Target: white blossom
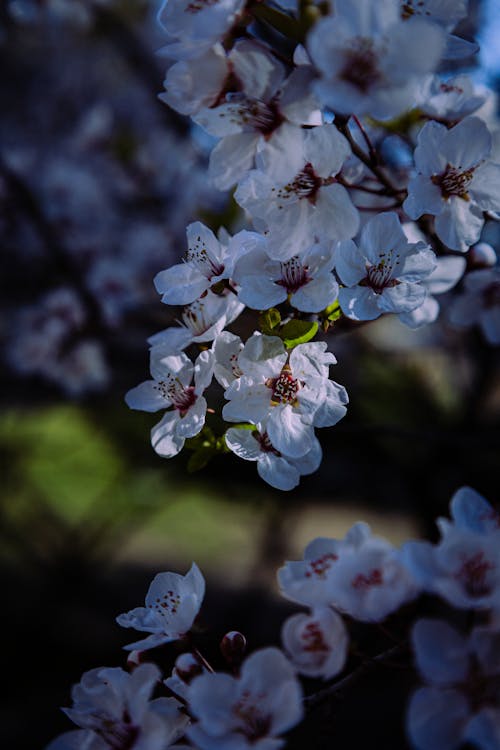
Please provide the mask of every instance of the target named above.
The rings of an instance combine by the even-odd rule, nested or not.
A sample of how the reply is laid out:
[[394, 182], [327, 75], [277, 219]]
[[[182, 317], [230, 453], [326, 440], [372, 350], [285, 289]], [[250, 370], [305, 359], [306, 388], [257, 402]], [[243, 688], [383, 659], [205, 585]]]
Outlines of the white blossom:
[[310, 613], [302, 613], [293, 615], [285, 620], [282, 629], [282, 640], [284, 649], [292, 663], [299, 673], [309, 677], [321, 678], [327, 681], [341, 672], [345, 664], [347, 656], [349, 641], [347, 630], [341, 617], [329, 607], [318, 607]]
[[404, 209], [410, 218], [417, 220], [424, 212], [435, 216], [435, 230], [441, 241], [451, 249], [465, 251], [478, 240], [484, 223], [483, 210], [496, 211], [500, 209], [500, 165], [490, 162], [491, 144], [491, 135], [484, 121], [476, 117], [468, 117], [450, 130], [435, 121], [427, 122], [420, 132], [414, 156], [417, 175], [410, 180], [408, 187], [408, 196], [403, 205]]
[[167, 572], [157, 574], [153, 580], [146, 595], [145, 607], [138, 607], [126, 613], [119, 615], [116, 619], [119, 625], [152, 634], [144, 639], [125, 646], [126, 650], [146, 650], [182, 638], [191, 628], [201, 606], [205, 591], [205, 581], [197, 565], [194, 562], [185, 577], [177, 573]]
[[408, 242], [396, 214], [392, 212], [375, 215], [363, 228], [358, 246], [351, 240], [342, 242], [337, 245], [335, 267], [343, 287], [339, 293], [339, 303], [344, 314], [355, 320], [372, 320], [384, 313], [407, 313], [421, 306], [427, 295], [427, 291], [421, 282], [430, 276], [436, 265], [435, 255], [428, 246], [421, 242], [413, 243]]
[[203, 675], [194, 679], [188, 690], [189, 706], [197, 722], [189, 727], [187, 734], [197, 748], [201, 750], [277, 750], [285, 743], [278, 737], [301, 720], [303, 713], [300, 685], [290, 664], [281, 651], [275, 648], [267, 648], [255, 652], [243, 663], [239, 678], [220, 673]]

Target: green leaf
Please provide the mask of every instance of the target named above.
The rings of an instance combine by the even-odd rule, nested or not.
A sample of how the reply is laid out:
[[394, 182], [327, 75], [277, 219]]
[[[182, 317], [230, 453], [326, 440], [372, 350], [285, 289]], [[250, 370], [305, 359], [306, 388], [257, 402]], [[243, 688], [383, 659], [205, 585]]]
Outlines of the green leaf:
[[279, 311], [275, 308], [271, 308], [263, 313], [259, 316], [259, 326], [263, 334], [270, 335], [277, 335], [276, 328], [280, 325], [281, 321], [281, 315]]
[[286, 348], [290, 349], [300, 344], [306, 343], [313, 339], [318, 330], [318, 323], [314, 321], [291, 320], [282, 327], [279, 334], [283, 341]]

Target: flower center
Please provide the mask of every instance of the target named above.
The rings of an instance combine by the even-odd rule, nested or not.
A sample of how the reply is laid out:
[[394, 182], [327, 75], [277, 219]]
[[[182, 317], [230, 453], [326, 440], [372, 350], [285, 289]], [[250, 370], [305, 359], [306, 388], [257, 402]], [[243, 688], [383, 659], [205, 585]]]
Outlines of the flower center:
[[309, 578], [313, 576], [313, 575], [320, 578], [325, 578], [326, 573], [331, 567], [332, 563], [338, 559], [338, 555], [332, 552], [326, 553], [318, 558], [309, 562], [310, 569], [305, 572], [305, 577]]
[[374, 568], [376, 569], [371, 570], [368, 575], [360, 573], [353, 579], [351, 584], [354, 589], [359, 590], [365, 591], [374, 586], [378, 586], [383, 584], [383, 578], [382, 573], [379, 568]]
[[377, 265], [371, 265], [367, 266], [367, 276], [359, 282], [361, 286], [369, 286], [377, 294], [381, 294], [385, 288], [393, 287], [401, 283], [392, 277], [395, 266], [400, 264], [400, 257], [397, 253], [394, 257], [389, 253], [379, 253], [380, 260]]
[[148, 606], [149, 609], [153, 609], [156, 613], [164, 617], [169, 613], [174, 615], [177, 613], [181, 600], [179, 594], [173, 592], [173, 590], [168, 590], [165, 594], [160, 597], [157, 597], [154, 603], [150, 603]]
[[217, 4], [219, 0], [193, 0], [185, 7], [185, 12], [193, 14], [196, 14], [201, 11], [208, 7], [210, 7]]
[[339, 75], [340, 79], [350, 84], [361, 91], [364, 95], [374, 85], [379, 82], [382, 76], [378, 66], [378, 57], [371, 39], [363, 37], [359, 37], [353, 40], [352, 46], [344, 51], [344, 65]]
[[244, 130], [251, 131], [256, 131], [267, 137], [285, 120], [279, 111], [275, 98], [268, 103], [259, 99], [247, 96], [241, 92], [228, 94], [226, 98], [230, 103], [234, 103], [234, 107], [232, 121], [242, 126]]
[[303, 642], [303, 650], [309, 652], [329, 652], [330, 649], [324, 639], [322, 631], [317, 622], [311, 622], [306, 625], [301, 634], [301, 639]]
[[294, 256], [287, 261], [280, 263], [282, 276], [276, 283], [285, 288], [288, 294], [293, 294], [310, 281], [312, 280], [308, 273], [308, 266], [303, 266], [297, 256]]
[[[307, 163], [304, 167], [294, 178], [291, 182], [278, 189], [276, 197], [280, 200], [288, 200], [293, 197], [301, 199], [305, 198], [314, 204], [316, 200], [317, 193], [323, 183], [322, 178], [317, 175], [311, 163]], [[272, 188], [273, 193], [276, 188]]]
[[127, 711], [125, 711], [121, 721], [113, 718], [105, 717], [96, 717], [98, 726], [95, 729], [96, 734], [100, 736], [107, 746], [113, 750], [131, 750], [135, 743], [139, 735], [139, 727], [132, 724]]
[[474, 167], [464, 171], [460, 171], [448, 163], [444, 172], [438, 175], [432, 175], [431, 180], [441, 191], [443, 197], [446, 201], [452, 196], [456, 196], [461, 198], [466, 201], [470, 200], [467, 188], [473, 177]]
[[193, 386], [184, 387], [178, 379], [169, 374], [164, 381], [157, 381], [155, 386], [164, 398], [170, 400], [173, 406], [180, 412], [182, 418], [196, 401], [197, 397]]
[[248, 691], [244, 691], [240, 699], [234, 706], [233, 711], [238, 723], [237, 731], [241, 732], [250, 742], [254, 742], [268, 735], [271, 727], [271, 717], [267, 714], [263, 713], [261, 708], [255, 705], [255, 700], [264, 700], [266, 696], [251, 696]]
[[212, 320], [207, 319], [205, 307], [201, 300], [196, 300], [196, 301], [184, 307], [181, 317], [184, 324], [193, 334], [195, 337], [204, 333], [214, 324]]
[[186, 261], [196, 266], [203, 275], [209, 280], [221, 274], [224, 270], [224, 265], [212, 258], [209, 253], [200, 236], [198, 236], [194, 243], [194, 247], [189, 247], [186, 253]]
[[282, 404], [290, 404], [293, 406], [297, 406], [297, 394], [300, 389], [300, 382], [293, 377], [290, 366], [286, 363], [280, 374], [277, 378], [270, 378], [265, 383], [268, 388], [272, 389], [271, 402], [271, 406], [276, 406]]
[[486, 580], [488, 572], [495, 568], [494, 564], [485, 559], [484, 552], [481, 551], [471, 557], [465, 559], [461, 567], [455, 575], [455, 579], [459, 580], [468, 596], [473, 598], [477, 598], [488, 595], [491, 591], [491, 584]]

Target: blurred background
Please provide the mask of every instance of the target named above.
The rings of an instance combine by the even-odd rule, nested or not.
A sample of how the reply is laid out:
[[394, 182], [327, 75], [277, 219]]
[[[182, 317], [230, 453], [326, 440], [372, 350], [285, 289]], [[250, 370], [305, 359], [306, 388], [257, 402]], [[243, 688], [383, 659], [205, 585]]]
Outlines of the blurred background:
[[[122, 398], [127, 390], [148, 377], [147, 337], [170, 323], [174, 314], [161, 304], [151, 282], [154, 274], [177, 261], [185, 250], [185, 225], [195, 219], [231, 229], [239, 223], [231, 197], [213, 190], [205, 179], [209, 143], [190, 123], [158, 101], [166, 63], [154, 55], [163, 42], [153, 20], [159, 3], [139, 0], [4, 0], [0, 5], [0, 239], [2, 255], [0, 339], [2, 343], [0, 439], [1, 476], [0, 577], [4, 595], [3, 673], [9, 695], [0, 708], [3, 746], [34, 750], [71, 726], [57, 706], [70, 705], [69, 689], [86, 669], [124, 664], [123, 646], [131, 636], [114, 623], [115, 615], [141, 604], [151, 579], [158, 570], [186, 571], [194, 559], [209, 580], [201, 638], [217, 660], [217, 642], [228, 629], [243, 629], [252, 648], [279, 641], [280, 622], [294, 608], [278, 597], [274, 574], [284, 559], [296, 559], [314, 536], [341, 536], [360, 518], [396, 544], [414, 536], [436, 537], [434, 517], [446, 513], [451, 493], [468, 483], [494, 502], [499, 501], [497, 475], [500, 456], [500, 404], [499, 355], [475, 328], [457, 333], [447, 322], [445, 297], [439, 322], [414, 333], [389, 317], [365, 326], [338, 324], [328, 339], [339, 361], [331, 375], [348, 389], [351, 402], [347, 416], [337, 427], [319, 432], [325, 456], [320, 470], [288, 494], [273, 490], [258, 479], [254, 464], [219, 455], [200, 471], [190, 472], [188, 451], [167, 463], [152, 452], [148, 434], [157, 417], [127, 410]], [[327, 748], [335, 738], [362, 747], [366, 733], [386, 748], [403, 748], [403, 705], [412, 683], [411, 674], [393, 685], [378, 675], [356, 694], [371, 704], [366, 724], [351, 725], [356, 705], [346, 697], [341, 711], [327, 713], [314, 736], [298, 731], [290, 747]], [[499, 89], [499, 11], [493, 2], [473, 3], [462, 35], [484, 41], [483, 56], [469, 65], [477, 80]], [[489, 242], [500, 249], [498, 226], [491, 221], [484, 232]], [[168, 649], [161, 665], [167, 672], [173, 655]], [[222, 427], [215, 416], [209, 425], [220, 435]], [[375, 653], [380, 644], [367, 640], [367, 648]], [[210, 398], [221, 400], [221, 391], [214, 387]], [[386, 686], [374, 699], [374, 684]]]

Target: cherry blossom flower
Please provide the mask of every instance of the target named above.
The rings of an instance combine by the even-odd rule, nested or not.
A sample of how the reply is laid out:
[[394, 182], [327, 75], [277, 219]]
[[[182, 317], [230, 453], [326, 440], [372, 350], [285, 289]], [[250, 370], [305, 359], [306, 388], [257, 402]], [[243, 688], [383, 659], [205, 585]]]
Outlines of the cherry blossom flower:
[[173, 266], [157, 274], [154, 280], [156, 289], [162, 296], [162, 302], [173, 305], [186, 305], [198, 298], [212, 286], [225, 279], [230, 278], [233, 263], [237, 256], [240, 245], [243, 238], [247, 239], [252, 233], [244, 232], [230, 240], [228, 246], [220, 242], [215, 236], [212, 231], [200, 222], [195, 222], [188, 225], [186, 232], [188, 247], [185, 262]]
[[225, 34], [235, 22], [244, 5], [244, 0], [164, 0], [158, 14], [158, 21], [167, 33], [169, 39], [167, 43], [159, 52], [165, 55], [175, 59], [199, 58], [223, 38]]
[[119, 615], [116, 619], [120, 626], [151, 633], [147, 638], [125, 646], [125, 650], [146, 650], [182, 638], [191, 628], [195, 618], [199, 611], [205, 592], [205, 581], [197, 565], [194, 562], [185, 577], [177, 573], [167, 572], [157, 574], [150, 585], [146, 596], [145, 607], [138, 607], [126, 613]]
[[151, 438], [154, 450], [160, 455], [166, 458], [174, 457], [182, 448], [186, 439], [194, 436], [200, 432], [205, 422], [207, 403], [202, 394], [212, 380], [213, 366], [213, 354], [209, 351], [203, 351], [198, 357], [194, 365], [184, 353], [177, 355], [165, 355], [161, 346], [151, 349], [151, 370], [154, 380], [149, 380], [130, 390], [126, 395], [126, 403], [130, 408], [151, 412], [157, 411], [163, 408], [169, 408], [162, 420], [152, 429]]
[[427, 296], [427, 291], [421, 282], [428, 277], [436, 267], [435, 255], [423, 242], [409, 243], [395, 213], [387, 212], [373, 217], [363, 229], [358, 247], [352, 240], [342, 242], [337, 245], [335, 267], [341, 282], [344, 286], [339, 293], [339, 303], [344, 314], [355, 320], [371, 320], [377, 318], [383, 313], [407, 313], [421, 306]]
[[393, 117], [412, 105], [421, 76], [435, 70], [444, 48], [444, 33], [438, 26], [420, 18], [413, 19], [411, 24], [403, 23], [400, 16], [399, 3], [394, 1], [374, 4], [368, 0], [336, 0], [334, 13], [315, 24], [307, 40], [308, 52], [322, 76], [313, 88], [321, 101], [334, 111], [345, 114], [370, 115], [379, 119]]
[[410, 180], [408, 187], [408, 196], [403, 205], [404, 209], [410, 218], [417, 220], [424, 212], [435, 216], [435, 229], [439, 238], [451, 249], [465, 251], [478, 240], [484, 223], [483, 210], [496, 211], [500, 209], [500, 165], [490, 161], [491, 145], [491, 135], [484, 121], [476, 117], [468, 117], [450, 130], [435, 121], [427, 122], [420, 132], [414, 156], [417, 175]]
[[164, 83], [165, 90], [158, 97], [170, 107], [184, 115], [193, 115], [203, 108], [212, 106], [219, 97], [230, 71], [229, 62], [222, 45], [218, 44], [196, 59], [181, 60], [172, 65], [167, 71]]
[[495, 750], [500, 740], [499, 679], [500, 674], [499, 645], [499, 633], [495, 629], [484, 627], [474, 629], [468, 639], [444, 621], [421, 618], [414, 626], [412, 638], [417, 666], [427, 685], [418, 689], [411, 698], [408, 708], [407, 721], [408, 733], [413, 744], [419, 750], [455, 750], [467, 741], [482, 750]]
[[171, 748], [178, 739], [183, 736], [189, 720], [179, 709], [179, 704], [176, 700], [167, 698], [149, 699], [160, 676], [158, 668], [152, 664], [141, 664], [130, 674], [119, 668], [97, 668], [85, 673], [80, 683], [74, 686], [72, 691], [73, 707], [64, 710], [70, 719], [83, 730], [65, 733], [49, 745], [50, 750], [155, 750]]
[[189, 706], [197, 722], [189, 727], [187, 734], [196, 747], [203, 750], [275, 750], [283, 746], [284, 741], [277, 737], [299, 722], [303, 714], [300, 685], [290, 664], [281, 651], [275, 648], [266, 648], [255, 652], [244, 661], [239, 678], [220, 673], [203, 675], [194, 679], [188, 690]]
[[[423, 18], [428, 21], [433, 21], [447, 31], [452, 31], [459, 21], [466, 17], [468, 12], [468, 0], [399, 0], [402, 21], [410, 21]], [[442, 56], [446, 59], [457, 59], [471, 55], [478, 51], [478, 46], [475, 44], [447, 32], [445, 39], [446, 45]]]
[[273, 447], [286, 456], [298, 458], [310, 452], [314, 446], [314, 427], [334, 426], [345, 414], [348, 398], [344, 388], [338, 384], [328, 379], [329, 364], [335, 362], [333, 355], [325, 351], [326, 343], [314, 343], [298, 345], [288, 356], [281, 339], [255, 333], [246, 344], [238, 358], [239, 365], [244, 374], [230, 385], [224, 395], [229, 402], [223, 408], [223, 419], [234, 422], [266, 423], [266, 431]]
[[300, 476], [316, 472], [322, 460], [322, 451], [318, 440], [314, 439], [310, 450], [303, 456], [292, 458], [281, 453], [273, 446], [265, 429], [262, 425], [257, 425], [255, 429], [237, 428], [229, 428], [225, 434], [225, 440], [229, 449], [242, 459], [257, 462], [257, 470], [260, 477], [273, 487], [282, 490], [291, 490], [299, 484]]
[[288, 299], [293, 307], [304, 312], [319, 312], [335, 301], [338, 295], [338, 285], [332, 273], [334, 262], [334, 246], [316, 244], [285, 261], [272, 260], [266, 242], [261, 248], [258, 247], [242, 256], [236, 264], [233, 274], [233, 279], [239, 285], [238, 298], [250, 308], [261, 310], [268, 309]]
[[221, 333], [223, 329], [237, 318], [244, 308], [244, 306], [233, 293], [217, 295], [209, 291], [201, 298], [196, 300], [183, 308], [178, 326], [172, 326], [155, 334], [148, 339], [148, 343], [154, 347], [160, 347], [164, 355], [173, 354], [183, 350], [192, 343], [202, 343], [212, 341]]
[[256, 170], [251, 170], [240, 183], [235, 194], [236, 201], [251, 214], [257, 229], [265, 229], [269, 242], [269, 251], [272, 257], [279, 260], [287, 260], [316, 241], [332, 242], [353, 237], [359, 228], [359, 216], [345, 188], [336, 182], [335, 178], [350, 153], [348, 142], [332, 124], [304, 130], [285, 123], [270, 141], [256, 154]]
[[[488, 534], [500, 532], [500, 513], [494, 509], [488, 501], [481, 495], [470, 487], [465, 486], [456, 491], [450, 502], [450, 513], [454, 525], [458, 528], [468, 530], [482, 534]], [[437, 524], [443, 534], [449, 525], [448, 519], [438, 518]]]
[[460, 75], [444, 81], [438, 76], [430, 76], [421, 89], [418, 106], [423, 112], [436, 119], [449, 121], [451, 123], [457, 122], [480, 108], [491, 94], [489, 90], [479, 89], [467, 75]]
[[282, 628], [282, 640], [284, 649], [292, 663], [299, 673], [309, 677], [321, 678], [325, 680], [331, 679], [342, 671], [347, 657], [349, 640], [347, 630], [341, 617], [329, 607], [318, 607], [310, 613], [299, 613], [286, 619]]
[[220, 100], [198, 112], [194, 118], [211, 135], [222, 138], [210, 155], [209, 174], [214, 184], [221, 190], [227, 189], [240, 180], [253, 165], [256, 152], [260, 145], [273, 139], [285, 121], [297, 126], [306, 125], [321, 125], [322, 119], [316, 100], [310, 92], [310, 86], [314, 73], [311, 66], [299, 66], [286, 79], [284, 66], [260, 44], [252, 41], [243, 40], [236, 43], [228, 56], [228, 63], [235, 89], [221, 92]]
[[500, 268], [485, 268], [469, 272], [464, 279], [464, 292], [455, 299], [449, 311], [449, 322], [458, 329], [467, 329], [475, 325], [479, 326], [488, 343], [495, 346], [500, 345]]

